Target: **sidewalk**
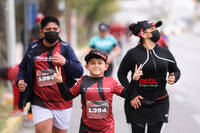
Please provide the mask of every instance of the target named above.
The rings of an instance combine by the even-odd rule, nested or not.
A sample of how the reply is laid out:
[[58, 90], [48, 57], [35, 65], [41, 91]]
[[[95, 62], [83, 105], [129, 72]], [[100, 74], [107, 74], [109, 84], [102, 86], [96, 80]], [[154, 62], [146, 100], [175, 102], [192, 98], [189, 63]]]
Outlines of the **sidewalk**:
[[[9, 117], [6, 121], [5, 124], [6, 122], [4, 129], [0, 132], [3, 133], [13, 133], [17, 132], [17, 131], [19, 128], [24, 118], [24, 115], [20, 115], [20, 116]], [[22, 45], [21, 43], [17, 43], [16, 48], [16, 63], [20, 63], [22, 59], [22, 52], [23, 48], [22, 50]], [[27, 111], [27, 110], [30, 105], [28, 106], [26, 106], [25, 111], [26, 113]]]
[[6, 121], [5, 128], [0, 132], [3, 133], [13, 133], [17, 132], [23, 120], [27, 113], [28, 108], [29, 110], [30, 104], [26, 104], [28, 105], [25, 107], [25, 115], [14, 116], [12, 117], [10, 116]]

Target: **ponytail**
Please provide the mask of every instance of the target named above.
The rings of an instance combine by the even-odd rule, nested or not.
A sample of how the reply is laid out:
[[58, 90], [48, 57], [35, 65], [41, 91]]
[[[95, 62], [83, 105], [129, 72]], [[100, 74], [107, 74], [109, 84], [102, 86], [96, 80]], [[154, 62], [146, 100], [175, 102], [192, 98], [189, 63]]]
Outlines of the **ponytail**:
[[129, 29], [133, 35], [140, 37], [139, 44], [143, 44], [144, 40], [140, 35], [141, 30], [140, 26], [141, 27], [139, 22], [137, 23], [132, 23], [129, 27]]

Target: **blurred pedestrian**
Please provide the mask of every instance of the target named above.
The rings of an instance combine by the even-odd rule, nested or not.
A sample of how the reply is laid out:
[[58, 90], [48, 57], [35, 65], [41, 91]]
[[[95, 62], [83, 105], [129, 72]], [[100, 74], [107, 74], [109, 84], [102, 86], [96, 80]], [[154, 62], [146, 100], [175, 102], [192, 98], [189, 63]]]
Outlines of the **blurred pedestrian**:
[[116, 20], [114, 22], [110, 24], [109, 29], [110, 34], [113, 35], [118, 42], [119, 47], [122, 48], [122, 42], [121, 44], [122, 36], [124, 36], [126, 32], [126, 27], [121, 24]]
[[29, 37], [29, 42], [36, 41], [41, 39], [40, 30], [41, 29], [40, 24], [42, 20], [44, 17], [45, 16], [41, 13], [37, 13], [35, 18], [35, 22], [36, 22], [31, 31], [30, 38]]
[[20, 94], [19, 88], [18, 88], [16, 84], [17, 78], [17, 74], [19, 70], [19, 65], [14, 65], [16, 66], [4, 67], [0, 67], [0, 77], [1, 79], [6, 81], [10, 81], [10, 82], [12, 86], [13, 92], [12, 90], [13, 94], [13, 110], [10, 114], [10, 116], [13, 116], [20, 115], [24, 114], [23, 103], [23, 94]]
[[109, 31], [109, 26], [105, 23], [100, 23], [98, 28], [99, 30], [99, 34], [92, 37], [89, 43], [89, 47], [90, 47], [89, 51], [93, 49], [94, 48], [104, 51], [108, 53], [108, 58], [107, 62], [109, 65], [109, 66], [108, 70], [104, 73], [107, 77], [112, 75], [113, 67], [113, 60], [120, 52], [120, 48], [119, 48], [117, 40], [111, 35], [110, 35], [108, 31]]
[[55, 66], [61, 67], [62, 72], [64, 81], [67, 87], [72, 87], [76, 82], [75, 78], [81, 78], [83, 71], [82, 66], [78, 60], [73, 50], [69, 44], [60, 39], [60, 32], [61, 34], [60, 24], [58, 19], [52, 16], [45, 16], [41, 22], [41, 27], [40, 31], [42, 39], [38, 41], [30, 43], [25, 55], [22, 61], [19, 66], [19, 70], [17, 84], [19, 88], [22, 93], [24, 90], [25, 103], [31, 101], [32, 106], [33, 120], [35, 127], [36, 133], [66, 133], [69, 125], [69, 121], [71, 113], [72, 107], [72, 100], [66, 101], [62, 98], [53, 76]]
[[[28, 40], [27, 38], [28, 43], [34, 41], [40, 40], [41, 39], [40, 32], [40, 25], [41, 21], [44, 17], [45, 16], [41, 13], [37, 13], [35, 17], [35, 23], [31, 30], [28, 30], [26, 34], [27, 34]], [[27, 43], [25, 39], [26, 39], [24, 33], [25, 35], [25, 31], [24, 27], [22, 27], [21, 32], [21, 40], [23, 47], [23, 55], [24, 55], [27, 48], [28, 47], [26, 43]]]
[[160, 34], [160, 38], [158, 42], [156, 43], [160, 46], [166, 48], [168, 48], [168, 43], [167, 45], [168, 39], [166, 35], [165, 35], [163, 31], [161, 31]]
[[[160, 37], [160, 33], [156, 28], [162, 25], [161, 21], [156, 22], [146, 21], [139, 21], [141, 22], [131, 24], [129, 27], [133, 35], [138, 36], [140, 39], [139, 44], [135, 47], [129, 50], [124, 57], [120, 65], [118, 72], [118, 77], [120, 82], [123, 86], [127, 87], [129, 82], [127, 76], [128, 72], [131, 71], [133, 78], [136, 82], [134, 82], [136, 87], [132, 90], [131, 97], [134, 100], [126, 99], [125, 102], [125, 111], [128, 124], [131, 123], [132, 129], [132, 133], [145, 133], [145, 127], [147, 124], [147, 133], [160, 133], [162, 127], [164, 122], [168, 122], [169, 106], [169, 99], [168, 94], [166, 88], [166, 83], [173, 84], [179, 80], [180, 76], [180, 71], [174, 58], [170, 51], [167, 49], [163, 48], [156, 44]], [[166, 80], [168, 72], [169, 73], [167, 81]]]

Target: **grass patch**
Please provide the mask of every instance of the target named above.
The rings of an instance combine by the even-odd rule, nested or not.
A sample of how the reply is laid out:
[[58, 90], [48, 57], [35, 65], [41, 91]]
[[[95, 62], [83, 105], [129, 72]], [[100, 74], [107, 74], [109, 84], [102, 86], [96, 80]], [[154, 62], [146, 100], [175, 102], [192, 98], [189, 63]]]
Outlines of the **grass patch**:
[[8, 120], [9, 114], [12, 110], [12, 104], [4, 104], [2, 103], [3, 99], [3, 97], [2, 97], [5, 92], [5, 86], [0, 86], [0, 133], [2, 131], [5, 126], [6, 122], [7, 118]]

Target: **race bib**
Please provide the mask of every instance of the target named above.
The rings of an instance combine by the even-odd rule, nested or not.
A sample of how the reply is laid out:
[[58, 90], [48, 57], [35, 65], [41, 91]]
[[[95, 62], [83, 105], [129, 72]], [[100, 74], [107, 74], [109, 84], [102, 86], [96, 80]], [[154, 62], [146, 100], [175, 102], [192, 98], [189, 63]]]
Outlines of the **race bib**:
[[57, 84], [56, 83], [54, 79], [54, 72], [56, 72], [52, 69], [47, 69], [45, 70], [40, 70], [36, 72], [37, 82], [39, 86], [39, 87], [50, 86]]
[[87, 113], [87, 117], [90, 119], [105, 119], [107, 117], [109, 108], [109, 104], [108, 101], [102, 100], [98, 101], [87, 101], [86, 103]]

